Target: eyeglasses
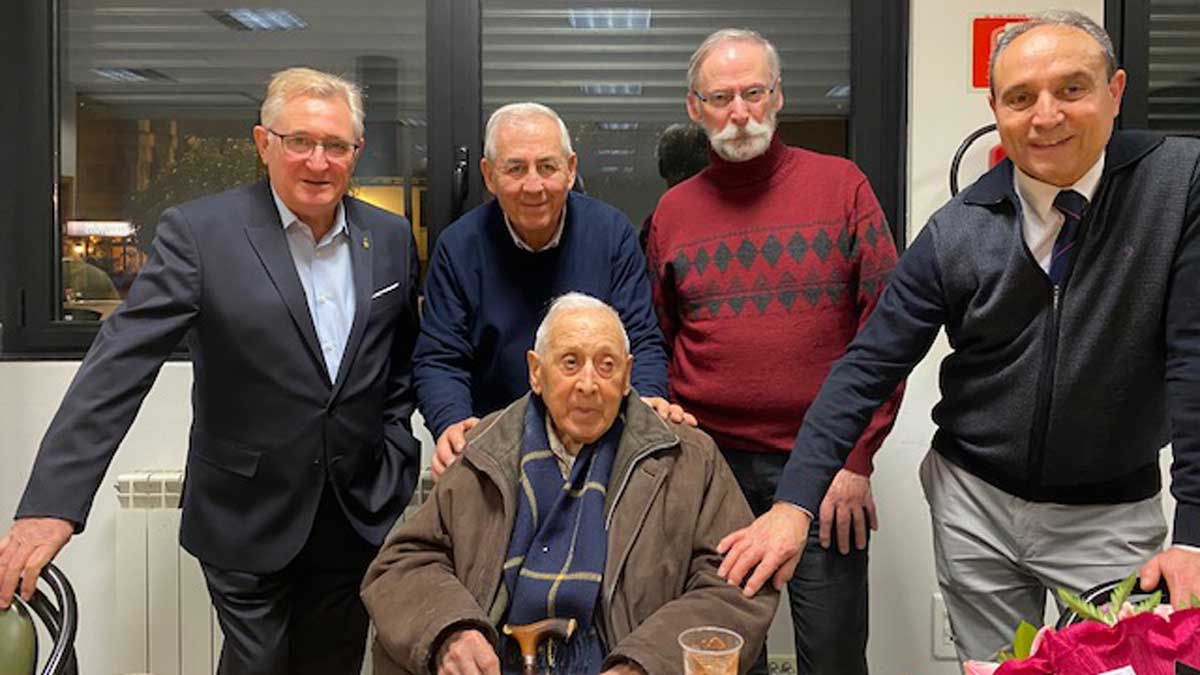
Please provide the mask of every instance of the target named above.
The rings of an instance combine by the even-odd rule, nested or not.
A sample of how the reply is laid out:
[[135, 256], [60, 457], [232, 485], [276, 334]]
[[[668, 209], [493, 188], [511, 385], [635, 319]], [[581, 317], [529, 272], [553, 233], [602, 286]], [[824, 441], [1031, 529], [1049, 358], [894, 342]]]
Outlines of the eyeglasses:
[[740, 97], [746, 104], [755, 104], [761, 102], [774, 92], [781, 80], [777, 79], [770, 87], [759, 85], [750, 87], [739, 92], [726, 90], [716, 90], [703, 93], [697, 90], [693, 90], [693, 94], [701, 101], [715, 108], [722, 109], [730, 105], [734, 99]]
[[360, 148], [362, 144], [354, 144], [339, 140], [331, 140], [319, 141], [302, 134], [282, 134], [267, 127], [268, 132], [278, 137], [281, 141], [285, 150], [291, 155], [297, 158], [308, 158], [318, 147], [322, 147], [326, 158], [330, 160], [338, 161], [347, 159]]

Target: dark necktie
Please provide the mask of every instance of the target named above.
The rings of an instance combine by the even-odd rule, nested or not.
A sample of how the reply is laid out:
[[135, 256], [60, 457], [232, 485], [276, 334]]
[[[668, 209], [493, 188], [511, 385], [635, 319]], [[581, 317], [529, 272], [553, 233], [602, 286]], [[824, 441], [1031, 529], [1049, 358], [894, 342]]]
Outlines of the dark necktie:
[[1053, 204], [1064, 216], [1064, 222], [1054, 244], [1048, 274], [1050, 280], [1055, 286], [1060, 285], [1065, 281], [1079, 231], [1080, 223], [1088, 204], [1086, 198], [1074, 190], [1063, 190], [1058, 193]]

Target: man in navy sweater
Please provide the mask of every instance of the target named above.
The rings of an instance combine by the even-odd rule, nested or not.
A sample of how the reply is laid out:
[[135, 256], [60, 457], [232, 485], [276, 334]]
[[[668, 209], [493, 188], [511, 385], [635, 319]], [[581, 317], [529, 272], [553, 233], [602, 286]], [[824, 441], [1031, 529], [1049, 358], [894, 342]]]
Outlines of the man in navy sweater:
[[488, 189], [497, 198], [474, 209], [450, 225], [439, 239], [427, 275], [422, 325], [414, 355], [414, 374], [420, 411], [438, 442], [432, 468], [436, 478], [464, 450], [466, 433], [486, 414], [501, 408], [530, 389], [524, 353], [552, 299], [569, 291], [583, 292], [607, 302], [617, 310], [629, 335], [634, 358], [632, 382], [645, 401], [665, 420], [696, 422], [679, 407], [666, 402], [666, 356], [652, 305], [644, 259], [631, 223], [618, 209], [573, 191], [577, 161], [566, 126], [552, 109], [536, 103], [514, 103], [499, 108], [487, 122], [481, 171]]

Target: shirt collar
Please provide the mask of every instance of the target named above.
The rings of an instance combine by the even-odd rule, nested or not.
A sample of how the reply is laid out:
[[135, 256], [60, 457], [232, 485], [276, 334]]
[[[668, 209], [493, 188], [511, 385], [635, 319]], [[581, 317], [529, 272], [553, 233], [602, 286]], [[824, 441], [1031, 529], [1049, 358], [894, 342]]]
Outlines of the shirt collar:
[[560, 215], [558, 226], [554, 235], [549, 242], [539, 249], [535, 249], [528, 245], [518, 234], [511, 223], [508, 214], [501, 209], [506, 227], [516, 246], [523, 251], [531, 252], [535, 252], [547, 251], [555, 248], [559, 245], [564, 228], [569, 199], [565, 200]]
[[1014, 165], [1014, 183], [1017, 193], [1024, 202], [1044, 222], [1048, 222], [1055, 199], [1060, 191], [1073, 190], [1085, 197], [1090, 203], [1096, 191], [1102, 175], [1106, 153], [1102, 151], [1096, 162], [1082, 177], [1071, 186], [1061, 187], [1049, 184], [1030, 176]]
[[545, 427], [551, 452], [554, 454], [565, 477], [569, 474], [576, 457], [569, 452], [557, 434], [552, 419], [548, 410], [547, 411], [544, 420]]
[[[295, 223], [304, 223], [285, 204], [272, 185], [271, 192], [280, 217], [281, 224], [285, 231]], [[343, 202], [339, 201], [335, 211], [335, 219], [332, 227], [322, 240], [331, 240], [335, 237], [341, 235], [349, 236], [348, 229]]]

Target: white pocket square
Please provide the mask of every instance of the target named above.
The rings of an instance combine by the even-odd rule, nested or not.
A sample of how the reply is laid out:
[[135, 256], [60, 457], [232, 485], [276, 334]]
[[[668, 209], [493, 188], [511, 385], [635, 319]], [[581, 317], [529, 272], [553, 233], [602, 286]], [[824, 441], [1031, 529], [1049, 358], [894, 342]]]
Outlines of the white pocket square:
[[395, 282], [374, 292], [371, 297], [372, 300], [376, 299], [382, 296], [395, 290], [399, 287], [399, 282]]

